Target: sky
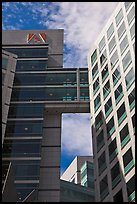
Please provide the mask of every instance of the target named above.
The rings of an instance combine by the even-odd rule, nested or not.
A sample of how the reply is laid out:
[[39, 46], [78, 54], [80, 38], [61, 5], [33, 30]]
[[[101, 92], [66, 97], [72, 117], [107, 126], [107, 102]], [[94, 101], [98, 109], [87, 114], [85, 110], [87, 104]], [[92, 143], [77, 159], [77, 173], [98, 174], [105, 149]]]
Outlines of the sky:
[[[63, 66], [64, 68], [81, 67], [87, 67], [87, 56], [90, 49], [93, 46], [94, 42], [107, 22], [111, 14], [119, 2], [2, 2], [2, 30], [33, 30], [39, 29], [43, 30], [50, 29], [64, 29], [64, 59]], [[90, 114], [64, 114], [62, 118], [62, 142], [61, 167], [61, 174], [75, 157], [76, 156], [88, 156], [93, 154], [92, 147], [92, 141], [90, 123]]]

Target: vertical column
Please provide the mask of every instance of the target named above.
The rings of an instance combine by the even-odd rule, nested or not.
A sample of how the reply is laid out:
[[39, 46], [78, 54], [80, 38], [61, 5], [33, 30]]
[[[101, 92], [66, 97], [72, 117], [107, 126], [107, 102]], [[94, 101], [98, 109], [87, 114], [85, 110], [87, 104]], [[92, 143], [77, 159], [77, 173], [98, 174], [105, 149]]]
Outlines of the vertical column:
[[38, 201], [41, 202], [60, 202], [60, 165], [61, 145], [61, 113], [50, 113], [46, 112], [46, 117], [44, 121], [44, 127], [42, 143], [41, 150], [41, 158], [40, 173], [40, 177], [38, 195]]
[[81, 69], [77, 68], [77, 74], [76, 72], [77, 82], [77, 101], [81, 100], [80, 99], [80, 70]]

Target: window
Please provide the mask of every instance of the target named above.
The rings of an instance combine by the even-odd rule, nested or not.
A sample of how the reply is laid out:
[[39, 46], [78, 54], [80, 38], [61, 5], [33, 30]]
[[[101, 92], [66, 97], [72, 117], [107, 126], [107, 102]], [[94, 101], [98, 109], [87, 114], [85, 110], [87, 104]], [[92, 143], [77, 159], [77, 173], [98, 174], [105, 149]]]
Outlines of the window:
[[108, 80], [107, 82], [104, 86], [103, 89], [103, 93], [104, 99], [107, 97], [110, 92], [110, 84]]
[[114, 32], [114, 27], [113, 23], [112, 23], [107, 31], [107, 35], [108, 41], [109, 39], [112, 35]]
[[120, 176], [120, 172], [119, 163], [116, 163], [112, 169], [111, 168], [111, 173], [112, 185], [112, 189], [119, 183], [121, 179]]
[[100, 185], [100, 197], [102, 201], [108, 194], [108, 184], [107, 175], [101, 180]]
[[43, 117], [43, 114], [44, 104], [41, 103], [41, 104], [36, 103], [38, 104], [31, 103], [25, 104], [16, 103], [18, 104], [11, 104], [9, 110], [8, 117], [11, 118], [19, 118], [17, 117], [22, 118], [28, 118]]
[[122, 147], [123, 148], [128, 142], [130, 139], [129, 131], [128, 126], [128, 124], [126, 124], [120, 132], [121, 148]]
[[[75, 74], [70, 74], [69, 73], [65, 74], [66, 76], [66, 80], [65, 80], [68, 84], [72, 85], [76, 85], [76, 74], [74, 73]], [[88, 85], [88, 72], [80, 72], [80, 86], [87, 85]], [[67, 77], [68, 75], [69, 77], [70, 78]], [[61, 76], [60, 79], [61, 81]]]
[[99, 44], [99, 52], [101, 52], [105, 46], [106, 42], [105, 44], [105, 38], [104, 36]]
[[28, 137], [32, 136], [30, 137], [42, 136], [42, 132], [43, 122], [42, 120], [38, 120], [36, 121], [8, 121], [6, 129], [6, 137]]
[[103, 152], [99, 158], [98, 160], [99, 174], [100, 175], [106, 168], [106, 163], [105, 152]]
[[134, 132], [135, 134], [135, 113], [132, 117], [132, 123]]
[[115, 130], [114, 121], [114, 117], [112, 117], [109, 121], [106, 126], [107, 126], [107, 136], [108, 138], [113, 134]]
[[118, 104], [118, 103], [121, 99], [123, 96], [123, 89], [121, 83], [117, 88], [114, 93], [115, 97], [116, 104]]
[[122, 55], [124, 51], [125, 51], [129, 44], [128, 45], [128, 40], [126, 35], [125, 37], [122, 41], [120, 45], [121, 55]]
[[97, 110], [100, 106], [101, 105], [100, 94], [98, 94], [98, 95], [94, 101], [94, 107], [95, 113]]
[[121, 78], [120, 68], [119, 65], [115, 71], [114, 71], [112, 75], [113, 81], [114, 86], [115, 86], [120, 78]]
[[134, 23], [131, 28], [130, 30], [131, 38], [132, 40], [135, 36], [135, 23]]
[[[80, 88], [80, 100], [89, 100], [89, 89], [88, 88], [82, 87]], [[71, 97], [71, 100], [73, 100], [76, 99], [76, 95], [75, 96], [74, 95], [73, 96], [71, 96], [71, 93], [68, 92], [69, 96], [66, 97]], [[75, 93], [76, 94], [76, 92]], [[76, 91], [76, 90], [75, 90]]]
[[106, 65], [103, 70], [101, 74], [102, 76], [102, 82], [104, 82], [104, 81], [107, 77], [109, 74], [108, 69], [108, 65]]
[[95, 62], [97, 58], [97, 50], [95, 50], [91, 57], [91, 61], [92, 67]]
[[121, 21], [123, 17], [123, 15], [122, 8], [117, 15], [115, 19], [116, 21], [116, 25], [118, 26]]
[[128, 21], [129, 25], [130, 25], [135, 16], [135, 8], [134, 5], [127, 16]]
[[135, 89], [133, 89], [131, 93], [130, 93], [128, 97], [130, 108], [131, 111], [135, 106]]
[[118, 60], [118, 58], [117, 49], [112, 56], [110, 60], [111, 65], [112, 69], [113, 69]]
[[104, 145], [104, 131], [102, 130], [97, 137], [97, 151], [99, 151]]
[[3, 71], [2, 73], [2, 86], [4, 83], [5, 77], [5, 73]]
[[135, 175], [127, 182], [126, 186], [127, 184], [128, 201], [131, 202], [135, 202]]
[[126, 174], [134, 167], [134, 163], [132, 153], [131, 147], [123, 156], [124, 170], [125, 174]]
[[107, 58], [106, 49], [100, 57], [100, 64], [101, 66], [106, 62]]
[[112, 106], [112, 102], [111, 98], [106, 102], [105, 107], [105, 113], [106, 117], [110, 114], [113, 109]]
[[122, 61], [123, 67], [124, 72], [125, 71], [131, 63], [132, 62], [131, 57], [130, 51], [129, 50], [123, 59]]
[[135, 74], [133, 68], [128, 72], [128, 73], [125, 78], [126, 84], [127, 89], [129, 89], [133, 82], [134, 82], [135, 78]]
[[98, 65], [97, 62], [92, 70], [92, 78], [94, 79], [98, 72]]
[[119, 126], [124, 119], [125, 119], [126, 115], [125, 104], [123, 103], [119, 108], [117, 112], [118, 122]]
[[114, 48], [116, 45], [115, 35], [110, 42], [109, 45], [109, 53], [111, 53]]
[[6, 69], [7, 68], [8, 60], [7, 58], [2, 57], [2, 69]]
[[118, 35], [119, 41], [125, 32], [126, 31], [125, 22], [123, 20], [123, 22], [120, 26], [118, 30]]
[[118, 190], [118, 194], [117, 192], [113, 199], [115, 203], [116, 202], [119, 202], [117, 203], [122, 202], [123, 202], [123, 197], [122, 188], [119, 192]]
[[95, 125], [96, 131], [100, 128], [103, 123], [102, 118], [102, 114], [101, 110], [97, 116], [96, 115], [95, 121]]
[[19, 60], [17, 61], [16, 70], [19, 71], [42, 71], [47, 69], [47, 62], [49, 61], [45, 60]]
[[4, 50], [6, 50], [17, 55], [19, 59], [20, 58], [47, 58], [48, 56], [48, 48], [42, 48], [38, 47], [36, 48], [4, 48]]
[[109, 144], [109, 158], [110, 162], [116, 157], [118, 153], [117, 149], [116, 138]]
[[95, 82], [94, 81], [93, 88], [93, 92], [94, 94], [98, 91], [100, 86], [99, 83], [99, 76]]
[[125, 8], [127, 12], [133, 2], [125, 2]]

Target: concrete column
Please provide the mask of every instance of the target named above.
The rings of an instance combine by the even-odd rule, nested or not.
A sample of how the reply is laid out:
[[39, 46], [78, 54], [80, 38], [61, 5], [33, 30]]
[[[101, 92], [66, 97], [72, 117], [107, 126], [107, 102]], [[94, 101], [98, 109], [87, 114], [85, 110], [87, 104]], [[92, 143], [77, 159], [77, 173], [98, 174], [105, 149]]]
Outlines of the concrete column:
[[44, 122], [43, 136], [41, 150], [41, 158], [40, 173], [40, 177], [38, 193], [38, 201], [41, 202], [60, 202], [60, 165], [61, 145], [61, 113], [50, 113], [47, 110], [46, 115]]

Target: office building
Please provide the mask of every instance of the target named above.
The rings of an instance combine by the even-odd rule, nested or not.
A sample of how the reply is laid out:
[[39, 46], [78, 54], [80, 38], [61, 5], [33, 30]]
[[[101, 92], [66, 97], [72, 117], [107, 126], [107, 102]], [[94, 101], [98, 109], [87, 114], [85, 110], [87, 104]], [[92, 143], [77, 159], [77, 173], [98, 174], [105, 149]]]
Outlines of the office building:
[[89, 52], [88, 58], [89, 82], [90, 102], [90, 109], [92, 120], [93, 150], [94, 158], [95, 193], [96, 199], [95, 197], [96, 202], [135, 202], [135, 2], [119, 2], [119, 3], [116, 9], [105, 26]]
[[60, 167], [61, 133], [61, 117], [62, 113], [84, 113], [89, 112], [89, 99], [88, 72], [87, 68], [83, 68], [79, 69], [75, 68], [67, 68], [63, 69], [63, 30], [25, 30], [3, 31], [2, 38], [3, 50], [17, 55], [17, 61], [13, 86], [9, 110], [4, 138], [2, 159], [3, 167], [3, 183], [6, 183], [6, 178], [10, 163], [11, 163], [14, 170], [16, 190], [17, 190], [18, 201], [22, 201], [26, 199], [28, 195], [33, 194], [34, 191], [37, 191], [37, 200], [41, 202], [49, 202], [60, 201]]

